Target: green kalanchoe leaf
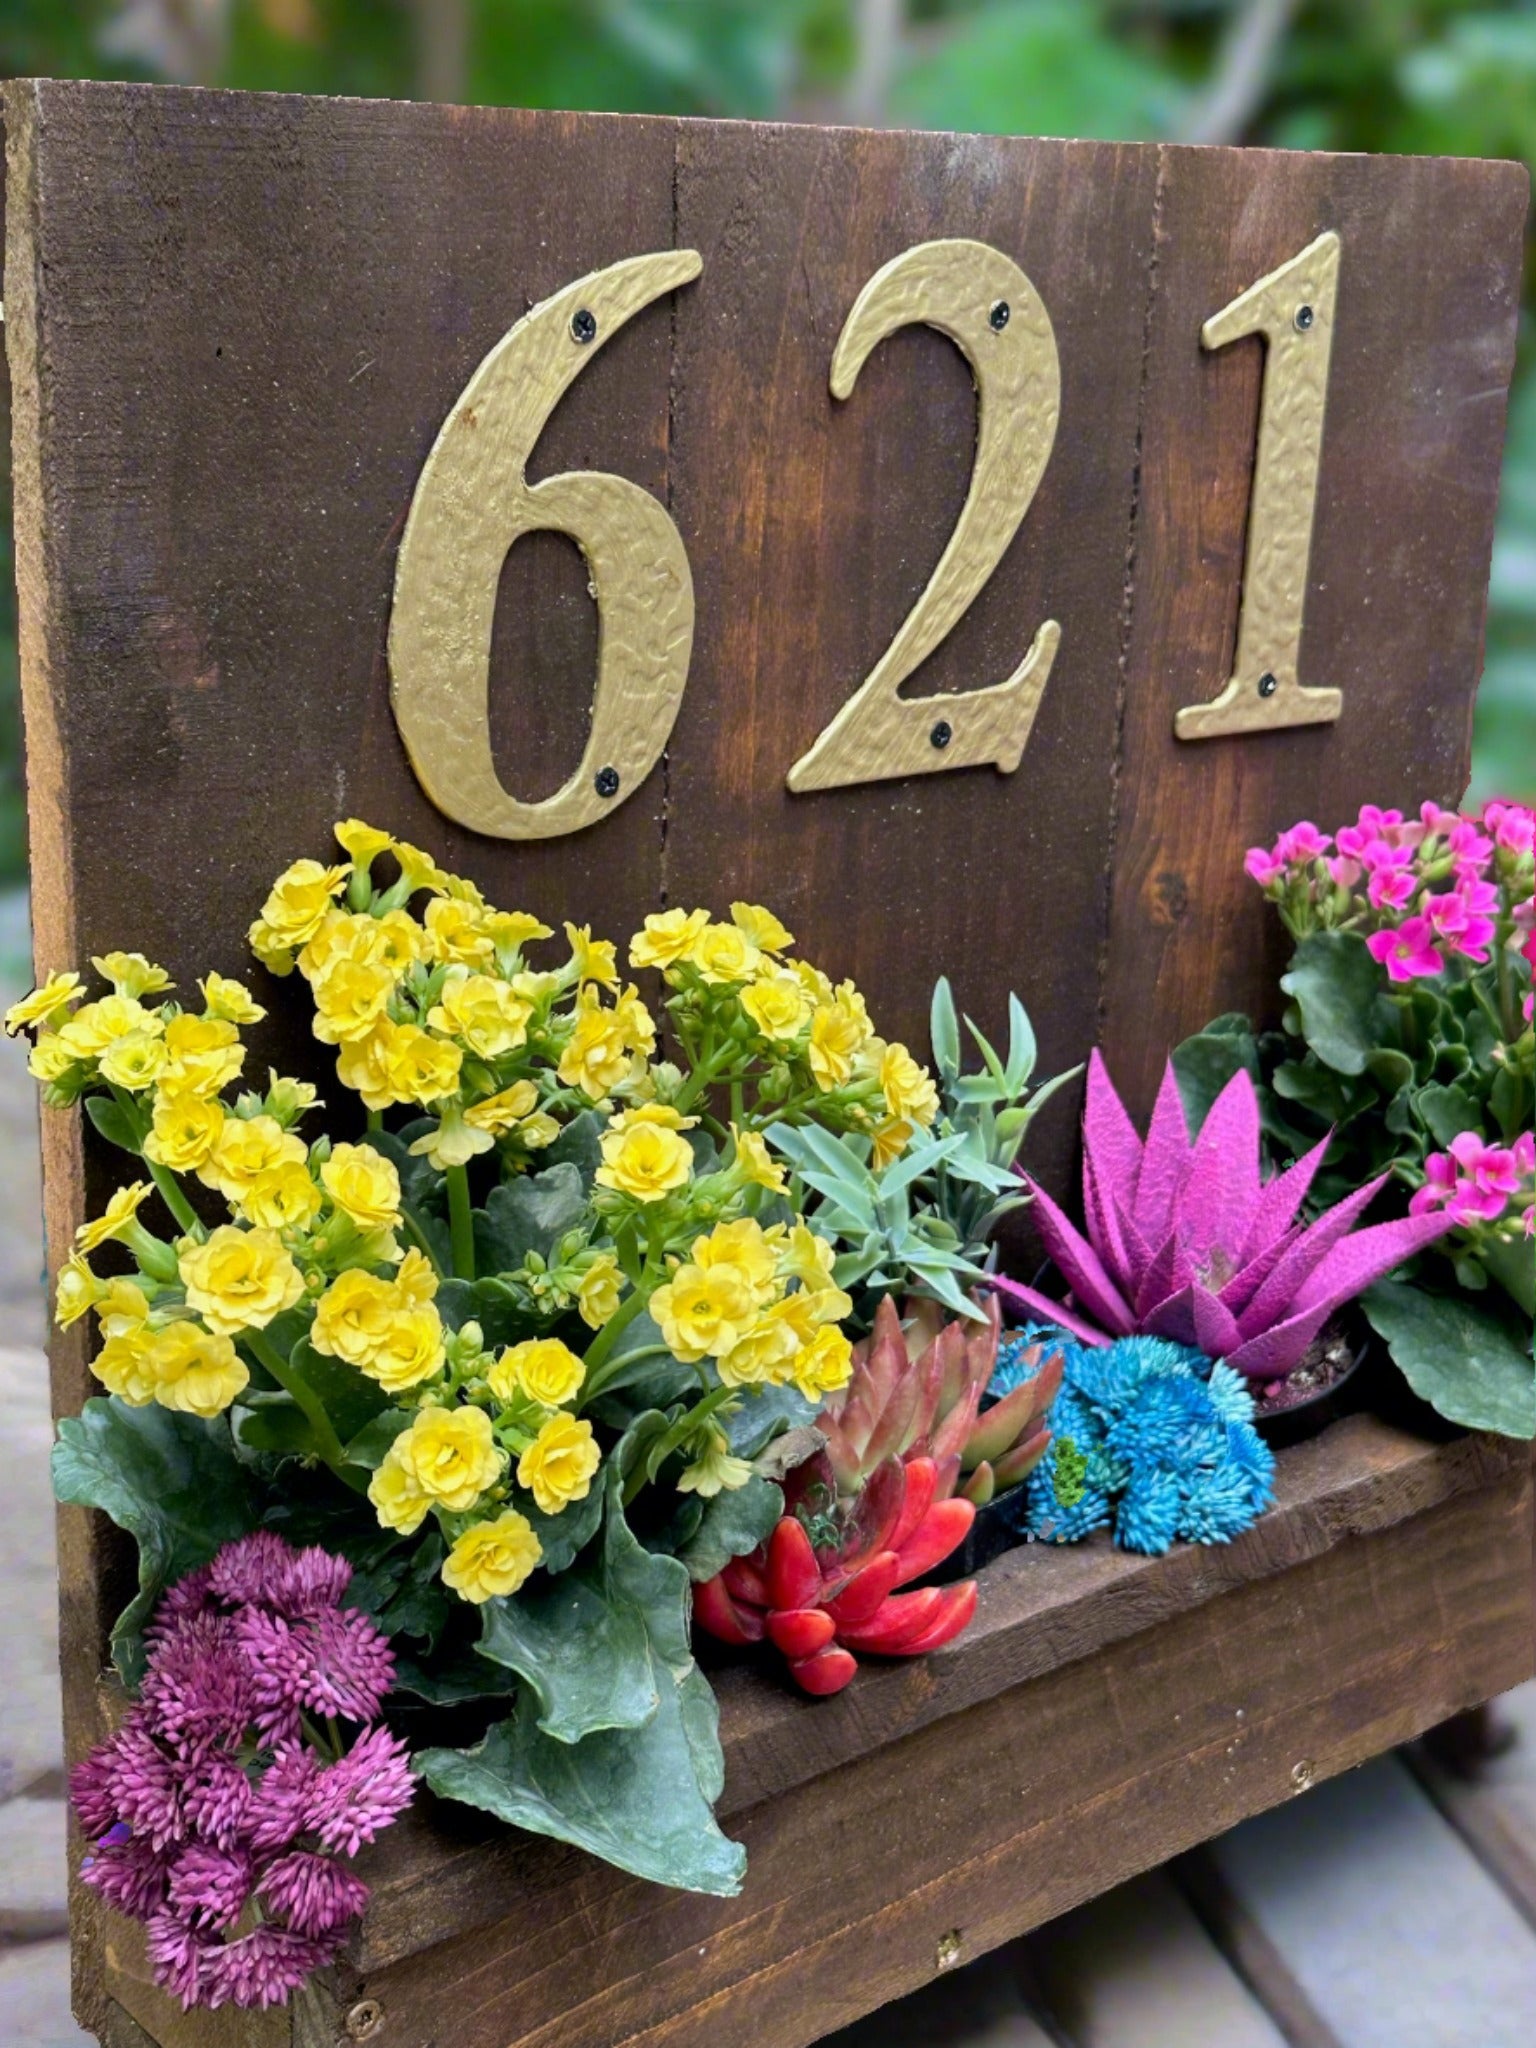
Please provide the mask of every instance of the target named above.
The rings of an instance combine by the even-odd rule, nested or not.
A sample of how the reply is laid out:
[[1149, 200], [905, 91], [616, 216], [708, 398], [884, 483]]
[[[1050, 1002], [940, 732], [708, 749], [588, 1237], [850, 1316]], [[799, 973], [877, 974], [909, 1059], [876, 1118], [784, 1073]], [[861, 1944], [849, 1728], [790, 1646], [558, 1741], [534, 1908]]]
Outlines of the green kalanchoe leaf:
[[1461, 1425], [1528, 1440], [1536, 1435], [1536, 1373], [1530, 1321], [1493, 1305], [1492, 1295], [1473, 1301], [1457, 1294], [1432, 1295], [1406, 1282], [1388, 1281], [1369, 1289], [1361, 1299], [1365, 1313], [1416, 1393], [1446, 1418]]
[[392, 1405], [383, 1387], [346, 1361], [320, 1353], [307, 1338], [294, 1346], [289, 1358], [290, 1370], [318, 1395], [340, 1440], [345, 1443]]
[[676, 1555], [695, 1584], [712, 1579], [735, 1557], [747, 1556], [765, 1542], [783, 1514], [784, 1497], [781, 1488], [755, 1473], [742, 1487], [719, 1494], [705, 1502], [697, 1530], [676, 1548]]
[[477, 1271], [489, 1275], [510, 1272], [522, 1265], [531, 1251], [547, 1259], [560, 1238], [587, 1218], [587, 1192], [579, 1166], [564, 1160], [537, 1173], [499, 1184], [490, 1191], [485, 1207], [474, 1214]]
[[52, 1458], [53, 1491], [61, 1502], [99, 1509], [137, 1539], [139, 1592], [117, 1621], [111, 1636], [113, 1662], [126, 1685], [137, 1686], [144, 1669], [142, 1630], [164, 1588], [207, 1561], [224, 1545], [258, 1526], [259, 1507], [250, 1475], [236, 1458], [226, 1417], [207, 1421], [156, 1406], [132, 1408], [113, 1397], [88, 1399], [79, 1417], [61, 1419]]
[[[528, 1678], [515, 1712], [470, 1750], [429, 1749], [416, 1756], [416, 1769], [435, 1792], [489, 1811], [508, 1823], [577, 1845], [639, 1878], [718, 1896], [734, 1896], [744, 1875], [745, 1852], [719, 1832], [712, 1813], [724, 1776], [715, 1700], [692, 1659], [688, 1638], [688, 1573], [678, 1559], [647, 1554], [628, 1529], [619, 1501], [621, 1480], [617, 1460], [610, 1465], [605, 1536], [597, 1571], [573, 1571], [552, 1584], [544, 1610], [525, 1594], [487, 1618], [483, 1648]], [[571, 1626], [571, 1600], [581, 1608], [579, 1625]]]
[[1301, 940], [1280, 986], [1292, 1000], [1299, 1017], [1300, 1033], [1321, 1059], [1338, 1073], [1355, 1077], [1365, 1072], [1372, 1053], [1398, 1036], [1391, 1023], [1391, 1008], [1381, 996], [1381, 970], [1358, 934], [1320, 931]]
[[601, 1134], [605, 1120], [592, 1110], [583, 1110], [567, 1124], [557, 1139], [540, 1155], [546, 1168], [565, 1163], [574, 1164], [580, 1173], [584, 1192], [590, 1194], [601, 1159]]

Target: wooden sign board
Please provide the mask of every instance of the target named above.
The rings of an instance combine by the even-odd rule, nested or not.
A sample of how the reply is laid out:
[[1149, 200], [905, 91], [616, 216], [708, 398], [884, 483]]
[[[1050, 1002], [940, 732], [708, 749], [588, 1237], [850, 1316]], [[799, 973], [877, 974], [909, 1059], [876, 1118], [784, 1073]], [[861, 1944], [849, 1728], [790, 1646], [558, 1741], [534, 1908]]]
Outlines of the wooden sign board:
[[[7, 85], [6, 335], [14, 393], [17, 558], [39, 969], [135, 946], [174, 973], [250, 972], [244, 935], [274, 873], [356, 813], [428, 848], [499, 902], [624, 936], [658, 905], [768, 902], [815, 960], [864, 987], [883, 1030], [924, 1047], [928, 990], [941, 968], [985, 1027], [1017, 988], [1034, 1014], [1046, 1072], [1102, 1043], [1131, 1096], [1146, 1100], [1169, 1045], [1216, 1010], [1268, 1003], [1280, 934], [1242, 870], [1242, 850], [1304, 814], [1330, 826], [1362, 803], [1456, 799], [1466, 779], [1528, 184], [1520, 166], [446, 109], [26, 82]], [[1072, 1901], [1041, 1875], [1113, 1786], [1127, 1817], [1075, 1897], [1276, 1798], [1325, 1701], [1333, 1769], [1520, 1674], [1529, 1598], [1515, 1553], [1487, 1616], [1456, 1589], [1462, 1568], [1488, 1586], [1489, 1516], [1451, 1452], [1354, 1439], [1295, 1484], [1296, 1555], [1262, 1529], [1226, 1576], [1173, 1563], [1156, 1580], [1190, 1669], [1227, 1668], [1220, 1628], [1266, 1628], [1271, 1745], [1235, 1771], [1210, 1706], [1208, 1781], [1181, 1751], [1141, 1770], [1091, 1737], [1105, 1704], [1145, 1691], [1147, 1594], [1137, 1564], [1096, 1557], [1107, 1619], [1050, 1633], [1056, 1598], [1011, 1563], [986, 1593], [976, 1652], [825, 1711], [725, 1687], [733, 1808], [749, 1801], [755, 1875], [739, 1907], [668, 1899], [544, 1846], [504, 1889], [502, 1852], [403, 1844], [348, 2026], [381, 1984], [403, 2040], [434, 2038], [467, 1895], [499, 1902], [467, 2044], [720, 2038], [795, 2044], [939, 1968], [951, 1912], [971, 1915], [982, 1947]], [[940, 1715], [982, 1702], [997, 1755], [1039, 1757], [1040, 1714], [1083, 1736], [1049, 1797], [1012, 1784], [962, 1857], [911, 1804], [912, 1768], [959, 1769]], [[88, 1739], [115, 1553], [82, 1515], [61, 1528], [71, 1753]], [[853, 1829], [809, 1890], [804, 1850], [824, 1788], [779, 1793], [858, 1752], [892, 1822], [878, 1849]], [[1312, 1613], [1346, 1616], [1291, 1685], [1290, 1594], [1230, 1590], [1289, 1568], [1338, 1528], [1376, 1533], [1317, 1558]], [[84, 1197], [72, 1118], [48, 1134], [50, 1240], [66, 1245]], [[1399, 1643], [1464, 1607], [1478, 1646], [1403, 1676]], [[470, 829], [494, 798], [505, 826], [566, 789], [581, 829], [526, 838]], [[316, 1067], [297, 1006], [277, 1000], [266, 1051]], [[1529, 1530], [1529, 1475], [1508, 1461], [1486, 1477], [1499, 1512]], [[56, 1401], [73, 1412], [88, 1386], [78, 1331], [56, 1347]], [[545, 1930], [579, 1924], [598, 1946], [554, 1985]], [[1064, 1183], [1076, 1135], [1059, 1107], [1031, 1162]], [[1360, 1622], [1379, 1595], [1379, 1559], [1401, 1561], [1390, 1644]], [[135, 2006], [162, 2041], [226, 2038], [151, 2001]], [[595, 707], [625, 764], [591, 751], [599, 659], [624, 716]], [[1441, 1504], [1460, 1535], [1414, 1523], [1429, 1563], [1390, 1524]], [[300, 2016], [259, 2039], [332, 2040], [337, 2019]], [[112, 1998], [150, 1998], [119, 1956]], [[1005, 766], [963, 765], [979, 729]], [[721, 2005], [749, 1977], [768, 2004]], [[1227, 1590], [1214, 1634], [1193, 1610]], [[81, 2009], [106, 2013], [94, 1963]], [[881, 1928], [916, 1942], [881, 1961]]]

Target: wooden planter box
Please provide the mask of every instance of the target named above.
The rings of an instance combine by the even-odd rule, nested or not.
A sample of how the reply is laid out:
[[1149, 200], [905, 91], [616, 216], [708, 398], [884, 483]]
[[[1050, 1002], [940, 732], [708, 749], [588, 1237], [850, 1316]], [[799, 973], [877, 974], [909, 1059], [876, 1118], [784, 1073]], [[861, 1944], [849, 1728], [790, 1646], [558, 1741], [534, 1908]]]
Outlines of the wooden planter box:
[[112, 2048], [330, 2048], [333, 2042], [376, 2040], [386, 2048], [714, 2048], [722, 2042], [796, 2048], [1113, 1885], [1533, 1674], [1533, 1489], [1529, 1447], [1477, 1436], [1433, 1444], [1361, 1415], [1282, 1455], [1276, 1508], [1230, 1547], [1136, 1559], [1098, 1540], [1066, 1550], [1021, 1547], [985, 1569], [978, 1621], [956, 1645], [918, 1664], [870, 1665], [844, 1696], [812, 1703], [746, 1666], [717, 1673], [728, 1774], [722, 1813], [751, 1856], [744, 1892], [732, 1902], [666, 1892], [568, 1850], [427, 1801], [364, 1860], [375, 1898], [350, 1959], [287, 2014], [180, 2014], [77, 1887], [75, 1921], [79, 2012]]

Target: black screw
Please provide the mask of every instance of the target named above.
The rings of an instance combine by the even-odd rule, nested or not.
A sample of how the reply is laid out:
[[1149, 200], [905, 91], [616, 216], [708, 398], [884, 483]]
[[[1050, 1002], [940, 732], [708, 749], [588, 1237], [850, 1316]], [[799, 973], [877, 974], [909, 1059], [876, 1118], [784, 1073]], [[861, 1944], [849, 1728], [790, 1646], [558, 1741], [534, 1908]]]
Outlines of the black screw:
[[1008, 301], [1000, 299], [991, 306], [988, 317], [989, 324], [994, 331], [999, 333], [1008, 325], [1011, 310]]
[[1314, 323], [1315, 315], [1313, 307], [1309, 304], [1302, 304], [1297, 308], [1294, 318], [1295, 327], [1300, 331], [1304, 332], [1310, 329]]
[[597, 331], [597, 323], [595, 315], [588, 308], [580, 308], [573, 314], [570, 324], [570, 330], [577, 343], [585, 345], [589, 343], [595, 338]]
[[953, 736], [953, 730], [949, 721], [940, 719], [933, 727], [930, 734], [931, 745], [940, 750], [948, 746]]
[[1257, 685], [1258, 693], [1262, 699], [1267, 699], [1271, 697], [1277, 692], [1279, 685], [1277, 677], [1272, 672], [1266, 672], [1260, 677]]
[[617, 769], [610, 765], [600, 769], [595, 776], [595, 789], [602, 798], [610, 798], [617, 794], [620, 786], [620, 777]]

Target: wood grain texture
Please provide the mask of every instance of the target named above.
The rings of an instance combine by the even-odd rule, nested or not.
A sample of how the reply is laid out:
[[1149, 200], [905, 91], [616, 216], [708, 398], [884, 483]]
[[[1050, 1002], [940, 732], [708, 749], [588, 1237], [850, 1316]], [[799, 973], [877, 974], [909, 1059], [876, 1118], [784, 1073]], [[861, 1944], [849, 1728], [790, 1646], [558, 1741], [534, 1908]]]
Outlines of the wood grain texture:
[[384, 2006], [393, 2037], [417, 2048], [617, 2048], [618, 2043], [700, 2048], [740, 2022], [767, 2048], [795, 2048], [937, 1974], [940, 1941], [957, 1929], [967, 1959], [1312, 1783], [1402, 1740], [1476, 1693], [1500, 1688], [1530, 1669], [1529, 1474], [1522, 1461], [1481, 1491], [1460, 1493], [1388, 1530], [1347, 1539], [1308, 1562], [1242, 1587], [1003, 1692], [749, 1810], [732, 1824], [750, 1850], [748, 1885], [737, 1902], [667, 1895], [572, 1859], [529, 1853], [518, 1864], [520, 1894], [508, 1916], [386, 1967], [362, 1970], [363, 1992]]
[[[924, 1047], [931, 984], [942, 966], [984, 1031], [1002, 1029], [1008, 989], [1025, 992], [1039, 1034], [1043, 1074], [1075, 1063], [1092, 1035], [1104, 923], [1123, 573], [1131, 513], [1143, 316], [1150, 260], [1155, 151], [1104, 145], [689, 125], [678, 148], [677, 235], [705, 256], [704, 289], [677, 307], [672, 508], [694, 561], [699, 616], [690, 696], [671, 743], [665, 884], [674, 903], [742, 895], [775, 903], [809, 955], [866, 989], [883, 1032]], [[953, 234], [991, 243], [1023, 267], [1049, 310], [1061, 358], [1061, 412], [1056, 444], [1027, 517], [986, 589], [905, 694], [997, 683], [1014, 671], [1044, 620], [1059, 619], [1063, 635], [1022, 770], [1010, 777], [988, 768], [791, 796], [784, 778], [887, 647], [939, 560], [965, 498], [976, 439], [976, 399], [967, 365], [952, 341], [931, 329], [907, 328], [879, 346], [846, 403], [832, 401], [827, 379], [842, 323], [869, 277], [908, 246]], [[1053, 1179], [1065, 1175], [1074, 1118], [1062, 1103], [1041, 1123]]]
[[[1235, 1542], [1222, 1548], [1181, 1547], [1160, 1558], [1139, 1558], [1099, 1540], [1061, 1550], [1032, 1545], [1006, 1554], [983, 1572], [976, 1622], [954, 1645], [920, 1662], [869, 1662], [850, 1691], [831, 1701], [811, 1702], [785, 1688], [778, 1673], [737, 1663], [712, 1674], [721, 1699], [727, 1779], [721, 1810], [727, 1816], [775, 1801], [860, 1759], [1030, 1681], [1099, 1654], [1257, 1580], [1283, 1575], [1352, 1540], [1383, 1535], [1463, 1494], [1476, 1494], [1529, 1470], [1523, 1450], [1489, 1438], [1466, 1438], [1438, 1446], [1360, 1416], [1291, 1451], [1281, 1462], [1276, 1509]], [[513, 1836], [447, 1808], [433, 1806], [395, 1828], [369, 1876], [376, 1893], [356, 1959], [365, 1971], [510, 1911], [548, 1876], [582, 1859]]]
[[[1165, 149], [1147, 346], [1141, 460], [1103, 1032], [1106, 1055], [1131, 1103], [1147, 1107], [1169, 1045], [1222, 1009], [1274, 1016], [1285, 934], [1241, 870], [1242, 851], [1305, 816], [1327, 829], [1352, 818], [1361, 803], [1455, 802], [1467, 784], [1473, 697], [1481, 671], [1488, 565], [1516, 318], [1528, 174], [1516, 164]], [[1232, 667], [1263, 361], [1258, 339], [1205, 354], [1198, 343], [1204, 319], [1329, 226], [1342, 236], [1343, 255], [1300, 662], [1301, 683], [1344, 690], [1337, 725], [1189, 744], [1173, 738], [1175, 709], [1217, 693]]]

